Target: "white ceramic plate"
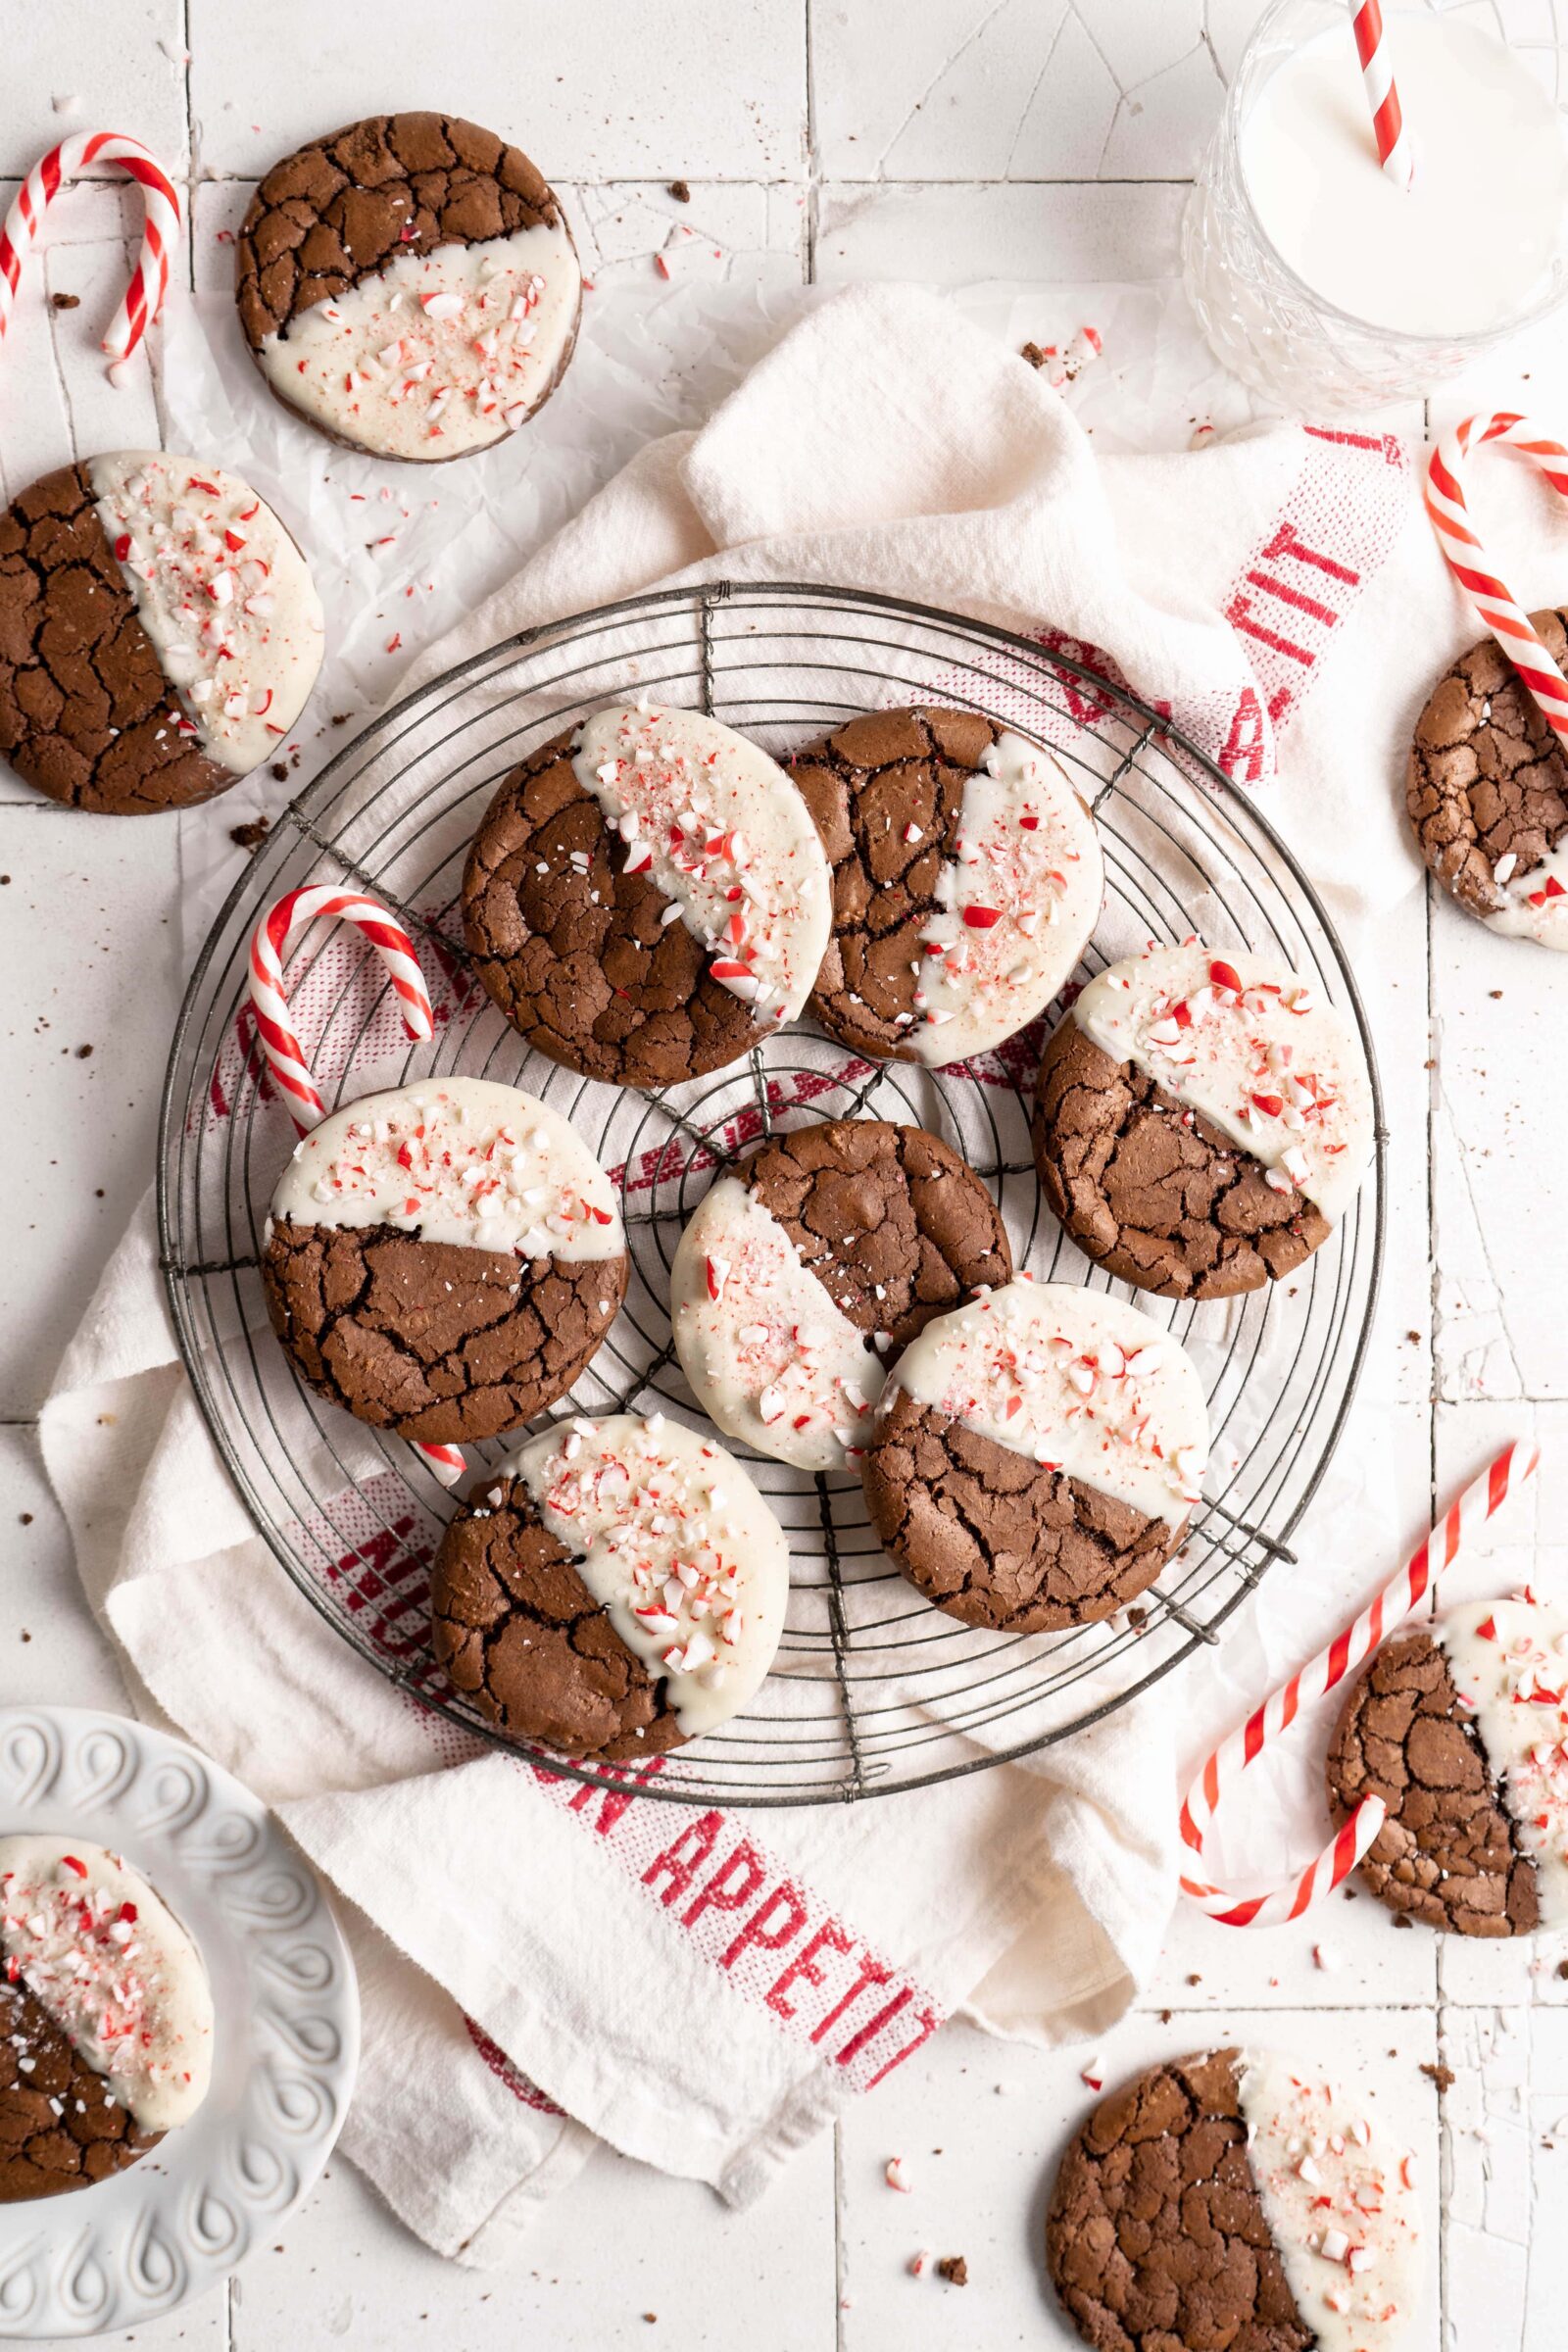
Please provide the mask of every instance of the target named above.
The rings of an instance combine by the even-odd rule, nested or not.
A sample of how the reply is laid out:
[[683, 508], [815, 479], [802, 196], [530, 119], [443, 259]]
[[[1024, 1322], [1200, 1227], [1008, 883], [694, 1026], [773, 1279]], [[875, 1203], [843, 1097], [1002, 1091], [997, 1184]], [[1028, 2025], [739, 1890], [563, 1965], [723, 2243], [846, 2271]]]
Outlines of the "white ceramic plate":
[[123, 2175], [48, 2200], [0, 2205], [0, 2338], [82, 2336], [147, 2323], [208, 2288], [276, 2230], [318, 2177], [346, 2115], [359, 2056], [359, 2001], [352, 1960], [323, 1887], [262, 1805], [232, 1777], [180, 1741], [124, 1718], [77, 1709], [0, 1709], [0, 1833], [72, 1834], [121, 1852], [146, 1876], [198, 1941], [213, 1985], [216, 2027], [212, 2089], [196, 2116]]

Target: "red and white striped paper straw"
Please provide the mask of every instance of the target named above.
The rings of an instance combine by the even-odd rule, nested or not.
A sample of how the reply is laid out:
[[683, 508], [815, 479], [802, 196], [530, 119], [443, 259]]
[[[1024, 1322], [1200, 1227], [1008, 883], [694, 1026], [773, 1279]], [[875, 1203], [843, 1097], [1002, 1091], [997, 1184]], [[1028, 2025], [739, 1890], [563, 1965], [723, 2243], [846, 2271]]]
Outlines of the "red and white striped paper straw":
[[[337, 919], [353, 923], [376, 950], [398, 998], [405, 1031], [413, 1042], [423, 1042], [434, 1034], [431, 1007], [415, 948], [407, 933], [378, 902], [356, 890], [330, 885], [307, 885], [284, 895], [267, 911], [252, 938], [249, 964], [249, 994], [263, 1054], [286, 1101], [297, 1132], [304, 1136], [327, 1114], [290, 1022], [282, 981], [282, 967], [292, 934], [318, 918]], [[443, 1486], [454, 1487], [466, 1473], [467, 1463], [457, 1446], [409, 1441]]]
[[[1538, 1467], [1540, 1449], [1511, 1443], [1458, 1496], [1399, 1573], [1338, 1638], [1277, 1690], [1209, 1756], [1187, 1793], [1180, 1815], [1181, 1838], [1192, 1854], [1201, 1859], [1205, 1837], [1223, 1798], [1256, 1757], [1289, 1729], [1303, 1704], [1324, 1696], [1362, 1664], [1411, 1612], [1479, 1528]], [[1241, 1927], [1268, 1927], [1297, 1918], [1347, 1879], [1376, 1838], [1387, 1813], [1381, 1797], [1364, 1797], [1326, 1847], [1302, 1871], [1269, 1891], [1245, 1897], [1206, 1882], [1182, 1876], [1182, 1894], [1221, 1923]]]
[[1451, 572], [1525, 682], [1548, 725], [1560, 736], [1568, 738], [1568, 681], [1512, 593], [1497, 574], [1471, 523], [1463, 487], [1464, 463], [1472, 447], [1496, 441], [1525, 455], [1563, 498], [1568, 499], [1568, 448], [1543, 434], [1528, 418], [1514, 412], [1501, 412], [1468, 417], [1440, 439], [1428, 462], [1425, 508]]
[[1413, 176], [1413, 152], [1404, 124], [1379, 0], [1355, 0], [1352, 17], [1354, 36], [1381, 168], [1399, 187], [1408, 190]]
[[116, 163], [141, 186], [144, 212], [143, 239], [127, 289], [101, 346], [117, 364], [129, 356], [161, 310], [167, 288], [171, 256], [177, 245], [180, 218], [179, 198], [167, 172], [141, 141], [118, 132], [80, 133], [52, 149], [28, 172], [0, 228], [0, 338], [4, 337], [14, 311], [24, 262], [37, 239], [47, 208], [66, 182], [94, 163]]

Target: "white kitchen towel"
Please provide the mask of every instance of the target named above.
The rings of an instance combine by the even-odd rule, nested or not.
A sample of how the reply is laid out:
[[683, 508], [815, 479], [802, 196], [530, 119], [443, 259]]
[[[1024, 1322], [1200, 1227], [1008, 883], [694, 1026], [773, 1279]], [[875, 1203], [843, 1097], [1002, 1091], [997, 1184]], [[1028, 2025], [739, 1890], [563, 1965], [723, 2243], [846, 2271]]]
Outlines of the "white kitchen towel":
[[[366, 1920], [368, 2054], [346, 2146], [430, 2244], [471, 2260], [496, 2259], [595, 2134], [743, 2199], [847, 2098], [871, 2090], [959, 2006], [1001, 2030], [1050, 2039], [1102, 2034], [1150, 1976], [1173, 1893], [1172, 1686], [1028, 1763], [852, 1808], [762, 1814], [680, 1810], [634, 1790], [590, 1790], [480, 1749], [365, 1666], [296, 1592], [253, 1529], [205, 1434], [167, 1323], [150, 1207], [112, 1261], [43, 1414], [44, 1449], [94, 1605], [162, 1708], [270, 1801]], [[1394, 806], [1398, 748], [1434, 664], [1464, 641], [1465, 622], [1418, 515], [1410, 452], [1391, 436], [1277, 428], [1198, 455], [1099, 464], [1063, 404], [1027, 367], [929, 296], [868, 288], [827, 303], [792, 330], [702, 430], [654, 442], [531, 563], [418, 666], [424, 676], [519, 627], [678, 575], [820, 578], [954, 606], [1107, 660], [1196, 735], [1285, 827], [1345, 921], [1387, 909], [1418, 877]], [[339, 1564], [363, 1607], [408, 1607], [410, 1566], [369, 1542]], [[1354, 1591], [1373, 1532], [1361, 1517], [1340, 1572]]]

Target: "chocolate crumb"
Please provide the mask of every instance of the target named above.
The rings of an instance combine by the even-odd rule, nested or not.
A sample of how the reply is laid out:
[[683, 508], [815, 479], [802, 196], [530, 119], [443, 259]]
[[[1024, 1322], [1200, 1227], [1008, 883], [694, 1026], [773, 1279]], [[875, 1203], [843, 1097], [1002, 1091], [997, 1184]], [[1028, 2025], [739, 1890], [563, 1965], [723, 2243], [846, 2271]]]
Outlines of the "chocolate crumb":
[[677, 179], [668, 184], [668, 192], [672, 199], [682, 204], [691, 202], [691, 193], [689, 185], [685, 179]]
[[30, 1643], [32, 1638], [29, 1631], [23, 1629], [21, 1632], [21, 1641], [24, 1643]]
[[1159, 2013], [1160, 2022], [1167, 2026], [1171, 2021], [1173, 2013], [1169, 2008], [1164, 2008]]
[[1559, 1979], [1568, 1980], [1568, 1959], [1563, 1959], [1557, 1965], [1555, 1973]]
[[1406, 1913], [1397, 1913], [1394, 1916], [1393, 1924], [1396, 1929], [1409, 1930], [1413, 1928], [1413, 1921]]
[[32, 1524], [33, 1514], [25, 1511], [20, 1514], [20, 1523], [24, 1526]]
[[1028, 341], [1020, 349], [1020, 356], [1034, 368], [1039, 369], [1045, 366], [1047, 354], [1035, 341]]
[[274, 781], [281, 782], [287, 781], [290, 772], [287, 763], [280, 760], [270, 763], [269, 773]]
[[1500, 989], [1494, 989], [1489, 992], [1490, 997], [1494, 1000], [1500, 1000], [1504, 992]]
[[936, 2266], [939, 2276], [949, 2282], [959, 2286], [966, 2285], [968, 2278], [966, 2259], [961, 2256], [947, 2256], [939, 2259]]
[[92, 1056], [94, 1049], [91, 1043], [79, 1045], [76, 1051], [76, 1058], [85, 1059]]
[[1186, 1981], [1189, 1985], [1195, 1986], [1201, 1983], [1201, 1976], [1196, 1972], [1187, 1976]]
[[1422, 2062], [1419, 2071], [1432, 2081], [1440, 2094], [1446, 2092], [1456, 2081], [1456, 2074], [1445, 2064]]
[[248, 852], [259, 848], [268, 837], [270, 830], [269, 820], [264, 816], [254, 821], [230, 828], [230, 841]]
[[347, 723], [351, 714], [344, 712], [331, 714], [330, 724], [336, 727], [341, 726]]
[[80, 307], [80, 298], [73, 294], [56, 291], [50, 298], [52, 307], [57, 311], [69, 311]]

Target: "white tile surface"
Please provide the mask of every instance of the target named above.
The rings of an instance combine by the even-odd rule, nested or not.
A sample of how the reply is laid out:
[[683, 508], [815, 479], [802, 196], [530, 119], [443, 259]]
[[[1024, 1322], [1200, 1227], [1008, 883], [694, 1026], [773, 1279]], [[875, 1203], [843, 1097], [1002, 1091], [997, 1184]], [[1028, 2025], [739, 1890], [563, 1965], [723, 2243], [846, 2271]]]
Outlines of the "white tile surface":
[[[772, 288], [818, 278], [1033, 279], [1039, 294], [997, 330], [1050, 341], [1090, 318], [1106, 332], [1106, 360], [1072, 396], [1102, 448], [1180, 446], [1200, 415], [1229, 424], [1250, 413], [1183, 325], [1173, 279], [1185, 187], [1262, 0], [681, 0], [677, 8], [589, 0], [473, 0], [436, 20], [405, 0], [273, 0], [263, 21], [220, 0], [14, 0], [6, 11], [0, 172], [18, 173], [73, 128], [123, 126], [202, 174], [193, 248], [199, 285], [229, 282], [232, 233], [258, 173], [297, 139], [359, 114], [431, 98], [512, 132], [562, 186], [598, 283], [713, 274]], [[1068, 2343], [1041, 2271], [1038, 2231], [1052, 2162], [1087, 2100], [1075, 2058], [1005, 2047], [956, 2027], [797, 2163], [760, 2210], [726, 2218], [705, 2191], [604, 2156], [561, 2201], [518, 2269], [476, 2277], [426, 2256], [340, 2163], [282, 2241], [220, 2293], [135, 2340], [290, 2352], [298, 2345], [544, 2344], [573, 2352], [682, 2342], [809, 2352]], [[1544, 1477], [1454, 1590], [1568, 1573], [1568, 1359], [1561, 1349], [1565, 1275], [1539, 1210], [1565, 1134], [1550, 1086], [1565, 976], [1467, 924], [1449, 906], [1411, 900], [1383, 943], [1399, 979], [1378, 1035], [1391, 1124], [1389, 1256], [1365, 1393], [1392, 1401], [1388, 1480], [1414, 1536], [1430, 1488], [1445, 1497], [1509, 1433], [1534, 1431], [1548, 1451]], [[20, 1207], [0, 1303], [0, 1694], [119, 1704], [120, 1681], [77, 1589], [26, 1422], [150, 1165], [158, 1092], [177, 994], [169, 832], [55, 811], [0, 773], [0, 942], [8, 981], [0, 1043]], [[1446, 2209], [1444, 2283], [1450, 2352], [1557, 2352], [1560, 2299], [1542, 2252], [1568, 2224], [1568, 1986], [1556, 1955], [1397, 1934], [1362, 1894], [1262, 1936], [1178, 1917], [1147, 2002], [1108, 2046], [1117, 2072], [1241, 2029], [1377, 2072], [1421, 2149], [1422, 2179]], [[0, 366], [0, 491], [79, 453], [157, 437], [155, 379], [142, 362], [115, 392], [96, 351], [138, 233], [135, 198], [113, 183], [69, 190], [51, 211]], [[1568, 343], [1559, 337], [1465, 395], [1568, 398]], [[969, 2257], [967, 2289], [909, 2279], [903, 2266], [920, 2243]], [[1440, 2035], [1452, 2068], [1440, 2175], [1438, 2099], [1418, 2068]], [[904, 2151], [915, 2193], [892, 2195], [880, 2168]], [[436, 47], [438, 88], [409, 70]], [[1436, 2301], [1411, 2344], [1439, 2341]], [[77, 310], [47, 310], [46, 291], [78, 294]]]

